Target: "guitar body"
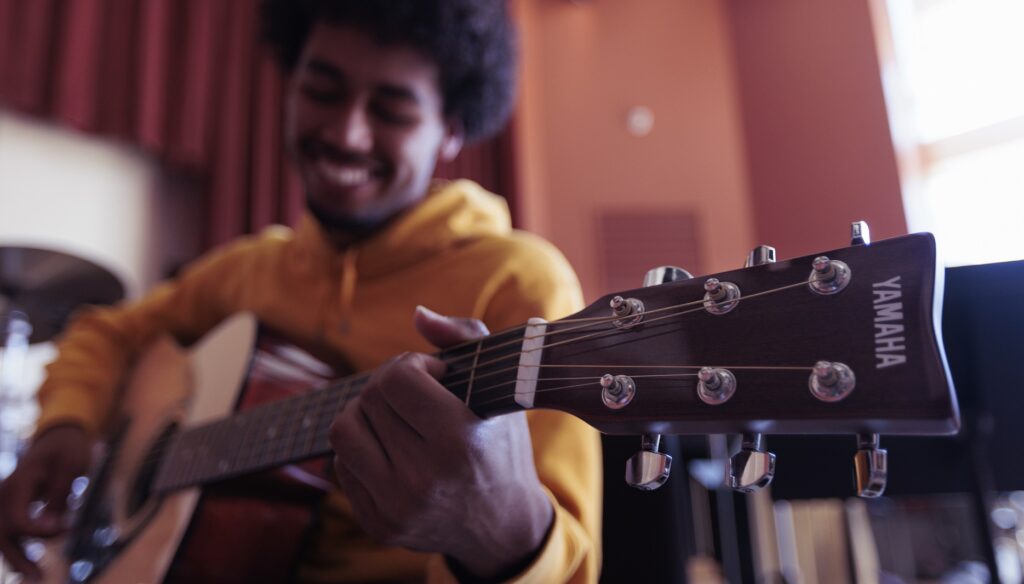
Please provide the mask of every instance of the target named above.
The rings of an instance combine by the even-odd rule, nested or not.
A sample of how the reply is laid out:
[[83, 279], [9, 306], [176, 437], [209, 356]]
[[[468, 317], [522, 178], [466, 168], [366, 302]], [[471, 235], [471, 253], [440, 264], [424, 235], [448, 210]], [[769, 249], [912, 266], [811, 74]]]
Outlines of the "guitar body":
[[[248, 314], [231, 318], [186, 352], [169, 339], [161, 339], [145, 351], [133, 369], [123, 393], [120, 425], [109, 441], [102, 466], [95, 472], [71, 533], [51, 544], [41, 563], [47, 582], [68, 582], [75, 574], [95, 583], [218, 582], [286, 581], [292, 576], [313, 512], [328, 483], [317, 471], [325, 465], [294, 466], [215, 483], [204, 488], [186, 488], [158, 497], [148, 492], [162, 447], [171, 432], [201, 426], [247, 408], [304, 391], [320, 381], [313, 363], [281, 364], [275, 340], [259, 334], [255, 319]], [[80, 558], [70, 566], [66, 557]]]

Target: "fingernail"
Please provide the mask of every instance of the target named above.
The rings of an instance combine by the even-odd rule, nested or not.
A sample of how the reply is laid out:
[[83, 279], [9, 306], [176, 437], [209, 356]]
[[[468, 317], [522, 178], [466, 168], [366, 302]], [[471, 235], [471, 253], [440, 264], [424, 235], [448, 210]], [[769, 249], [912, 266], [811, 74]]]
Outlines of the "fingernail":
[[473, 319], [470, 319], [464, 322], [464, 329], [470, 334], [474, 336], [486, 336], [490, 334], [487, 326], [481, 321]]
[[416, 312], [430, 318], [439, 319], [445, 318], [440, 314], [422, 305], [417, 305]]

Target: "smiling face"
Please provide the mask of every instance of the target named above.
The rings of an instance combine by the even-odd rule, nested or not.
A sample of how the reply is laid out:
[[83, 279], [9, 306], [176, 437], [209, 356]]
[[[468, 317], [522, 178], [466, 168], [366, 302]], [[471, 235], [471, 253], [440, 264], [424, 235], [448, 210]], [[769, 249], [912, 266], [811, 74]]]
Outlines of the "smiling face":
[[287, 148], [295, 161], [304, 182], [309, 207], [328, 228], [345, 231], [369, 230], [425, 197], [438, 159], [453, 159], [463, 143], [455, 125], [445, 118], [436, 64], [416, 49], [402, 45], [380, 45], [368, 34], [356, 28], [319, 23], [314, 26], [288, 87], [285, 134]]

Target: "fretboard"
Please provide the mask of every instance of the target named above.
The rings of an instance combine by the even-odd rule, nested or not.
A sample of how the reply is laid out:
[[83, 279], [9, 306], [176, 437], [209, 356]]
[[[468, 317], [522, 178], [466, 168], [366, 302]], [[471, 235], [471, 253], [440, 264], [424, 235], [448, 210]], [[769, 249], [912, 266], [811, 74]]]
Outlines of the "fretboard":
[[[154, 484], [154, 491], [161, 493], [244, 475], [330, 454], [329, 431], [334, 418], [363, 388], [370, 378], [370, 373], [362, 373], [302, 395], [260, 405], [221, 420], [177, 432], [167, 438]], [[437, 356], [449, 364], [441, 383], [482, 418], [520, 409], [513, 401], [524, 329], [518, 328], [496, 334], [440, 352]]]

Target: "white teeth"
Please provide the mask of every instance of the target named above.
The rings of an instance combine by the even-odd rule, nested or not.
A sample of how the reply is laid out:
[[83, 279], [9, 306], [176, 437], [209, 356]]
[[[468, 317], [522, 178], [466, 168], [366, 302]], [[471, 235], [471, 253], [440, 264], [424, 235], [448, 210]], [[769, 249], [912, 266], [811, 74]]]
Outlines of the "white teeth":
[[355, 186], [367, 182], [369, 178], [369, 174], [366, 170], [356, 169], [340, 169], [336, 175], [337, 182], [346, 186]]
[[368, 169], [334, 164], [326, 161], [320, 161], [319, 165], [322, 175], [330, 181], [342, 187], [355, 187], [367, 183], [370, 179], [370, 172]]

